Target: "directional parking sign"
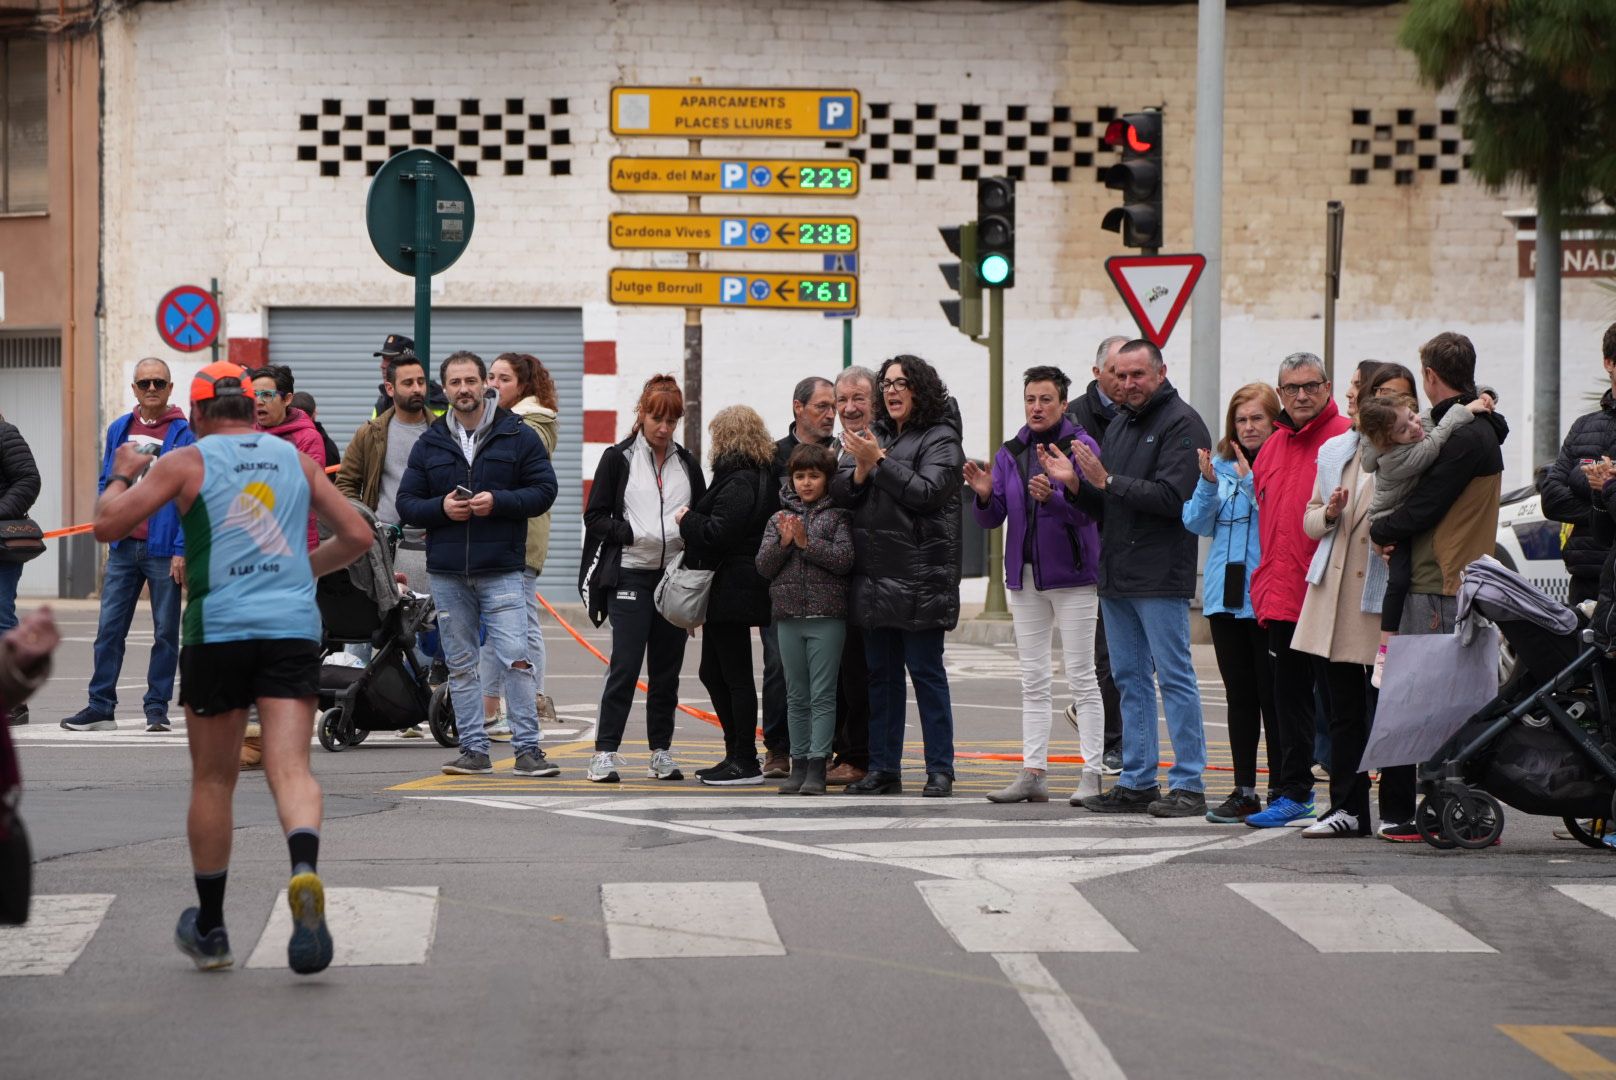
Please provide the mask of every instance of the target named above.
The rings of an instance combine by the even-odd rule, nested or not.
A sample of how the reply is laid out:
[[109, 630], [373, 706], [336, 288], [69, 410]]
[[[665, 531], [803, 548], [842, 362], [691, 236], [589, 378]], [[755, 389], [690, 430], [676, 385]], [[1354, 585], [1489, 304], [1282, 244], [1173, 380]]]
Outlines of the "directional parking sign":
[[171, 348], [184, 352], [195, 352], [209, 347], [217, 340], [221, 325], [219, 309], [210, 291], [194, 285], [183, 285], [170, 290], [159, 303], [156, 316], [157, 330], [161, 339]]
[[610, 164], [610, 191], [629, 195], [653, 193], [700, 195], [851, 197], [859, 193], [860, 163], [854, 159], [731, 159], [674, 157], [612, 157]]
[[611, 248], [626, 250], [758, 250], [838, 253], [856, 251], [859, 241], [858, 219], [850, 216], [812, 215], [757, 215], [616, 213], [609, 215], [609, 241]]
[[852, 139], [860, 135], [861, 107], [859, 91], [848, 89], [677, 87], [614, 87], [611, 92], [611, 132], [619, 136], [669, 136], [689, 139], [708, 138], [771, 138]]
[[858, 301], [858, 279], [855, 275], [811, 272], [743, 271], [613, 268], [609, 275], [609, 298], [613, 304], [630, 305], [843, 311], [856, 309]]

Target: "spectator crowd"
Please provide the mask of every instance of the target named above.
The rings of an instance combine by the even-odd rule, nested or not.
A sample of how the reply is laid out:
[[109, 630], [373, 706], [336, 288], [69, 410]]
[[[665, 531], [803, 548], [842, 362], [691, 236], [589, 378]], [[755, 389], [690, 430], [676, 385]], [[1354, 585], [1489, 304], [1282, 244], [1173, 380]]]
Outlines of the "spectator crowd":
[[[985, 460], [970, 457], [957, 403], [934, 366], [912, 354], [796, 384], [789, 430], [777, 440], [751, 406], [731, 405], [710, 418], [705, 464], [676, 442], [685, 402], [676, 378], [662, 374], [645, 382], [627, 435], [602, 455], [586, 500], [579, 593], [594, 624], [610, 621], [611, 647], [586, 780], [614, 784], [631, 766], [622, 749], [643, 670], [648, 779], [683, 781], [673, 744], [680, 671], [691, 636], [699, 638], [699, 675], [724, 733], [723, 758], [693, 773], [706, 786], [753, 786], [775, 779], [780, 794], [899, 794], [910, 688], [919, 714], [925, 797], [953, 794], [956, 737], [944, 647], [960, 616], [962, 518], [1004, 533], [1002, 568], [1021, 676], [1022, 769], [992, 802], [1048, 802], [1054, 718], [1071, 726], [1081, 753], [1068, 802], [1093, 813], [1191, 817], [1258, 828], [1300, 826], [1303, 837], [1416, 840], [1413, 766], [1381, 769], [1374, 816], [1369, 777], [1357, 769], [1374, 720], [1384, 658], [1395, 635], [1452, 632], [1461, 569], [1495, 547], [1507, 426], [1494, 393], [1475, 384], [1476, 350], [1462, 333], [1440, 333], [1419, 348], [1416, 366], [1364, 360], [1338, 389], [1313, 353], [1285, 356], [1273, 378], [1236, 389], [1215, 432], [1178, 393], [1156, 345], [1118, 336], [1100, 342], [1086, 388], [1056, 365], [1031, 366], [1023, 375], [1024, 426]], [[517, 776], [557, 775], [539, 742], [555, 711], [544, 691], [546, 653], [534, 583], [548, 556], [558, 414], [556, 383], [536, 356], [452, 353], [432, 372], [402, 335], [383, 343], [378, 407], [340, 455], [286, 366], [250, 371], [257, 430], [289, 442], [329, 473], [340, 492], [401, 533], [394, 567], [433, 600], [460, 751], [446, 773], [488, 774], [491, 740], [512, 741]], [[148, 731], [169, 731], [186, 555], [178, 514], [171, 503], [109, 551], [86, 704], [61, 726], [89, 733], [113, 728], [125, 640], [144, 591], [156, 631], [142, 704]], [[1538, 477], [1545, 515], [1571, 526], [1564, 550], [1574, 602], [1592, 597], [1615, 536], [1586, 470], [1616, 449], [1616, 324], [1601, 342], [1610, 389]], [[157, 457], [195, 442], [163, 360], [143, 359], [133, 371], [134, 408], [107, 427], [102, 484], [126, 443]], [[1191, 647], [1199, 537], [1208, 539], [1198, 597], [1225, 692], [1232, 785], [1222, 801], [1208, 805], [1206, 727]], [[0, 521], [24, 518], [39, 489], [39, 476], [18, 429], [0, 420]], [[14, 626], [18, 564], [0, 561], [0, 634]], [[1173, 750], [1161, 785], [1160, 717]], [[762, 640], [762, 673], [754, 671], [753, 628]], [[258, 764], [250, 737], [241, 764]]]

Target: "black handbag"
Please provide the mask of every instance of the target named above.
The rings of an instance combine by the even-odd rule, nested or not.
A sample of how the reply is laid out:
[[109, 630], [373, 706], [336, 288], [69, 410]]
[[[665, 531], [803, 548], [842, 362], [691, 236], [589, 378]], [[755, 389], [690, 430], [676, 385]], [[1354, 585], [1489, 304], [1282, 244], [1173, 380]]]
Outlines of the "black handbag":
[[43, 532], [39, 525], [30, 518], [23, 518], [0, 521], [0, 563], [11, 564], [25, 563], [45, 552], [45, 546]]

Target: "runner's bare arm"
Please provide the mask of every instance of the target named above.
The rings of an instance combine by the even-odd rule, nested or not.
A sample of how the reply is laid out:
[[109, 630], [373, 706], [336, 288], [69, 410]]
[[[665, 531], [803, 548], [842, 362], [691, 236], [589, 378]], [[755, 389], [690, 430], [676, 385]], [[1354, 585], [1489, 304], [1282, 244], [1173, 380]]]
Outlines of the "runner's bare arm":
[[336, 487], [325, 480], [322, 469], [306, 455], [300, 453], [299, 457], [311, 494], [312, 508], [317, 517], [332, 528], [333, 536], [323, 541], [310, 555], [311, 572], [317, 578], [351, 564], [366, 551], [372, 540], [372, 533], [365, 521]]
[[[123, 539], [171, 500], [178, 500], [181, 514], [188, 510], [200, 484], [202, 469], [201, 451], [192, 446], [173, 450], [159, 458], [136, 484], [111, 479], [95, 505], [94, 535], [99, 542], [110, 542]], [[112, 472], [114, 477], [136, 478], [151, 460], [150, 456], [135, 450], [132, 444], [126, 443], [116, 451]]]

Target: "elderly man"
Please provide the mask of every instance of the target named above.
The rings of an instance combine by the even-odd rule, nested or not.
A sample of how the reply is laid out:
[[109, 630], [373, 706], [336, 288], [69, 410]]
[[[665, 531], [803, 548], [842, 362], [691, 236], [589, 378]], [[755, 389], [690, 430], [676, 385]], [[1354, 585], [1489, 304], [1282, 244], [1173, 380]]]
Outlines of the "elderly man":
[[[1112, 653], [1123, 718], [1123, 774], [1111, 791], [1083, 799], [1082, 806], [1099, 813], [1147, 813], [1159, 817], [1201, 817], [1206, 811], [1204, 792], [1205, 747], [1202, 711], [1190, 647], [1189, 606], [1195, 587], [1196, 539], [1182, 524], [1181, 512], [1199, 477], [1197, 451], [1211, 448], [1206, 425], [1168, 381], [1164, 360], [1157, 346], [1142, 339], [1126, 342], [1114, 358], [1119, 414], [1098, 457], [1082, 443], [1072, 445], [1076, 466], [1057, 455], [1047, 464], [1050, 478], [1066, 486], [1067, 496], [1102, 521], [1099, 593]], [[1176, 760], [1169, 774], [1170, 792], [1163, 798], [1158, 784], [1159, 738], [1156, 704], [1158, 683]]]
[[[168, 705], [172, 698], [179, 655], [180, 610], [185, 544], [175, 503], [165, 502], [149, 519], [135, 525], [126, 536], [111, 543], [103, 582], [87, 707], [61, 722], [61, 727], [76, 731], [115, 730], [116, 690], [135, 609], [143, 589], [149, 587], [155, 636], [149, 661], [143, 707], [147, 732], [169, 732]], [[106, 490], [119, 448], [127, 444], [155, 458], [196, 442], [182, 410], [170, 404], [173, 378], [165, 361], [148, 357], [136, 364], [132, 386], [137, 408], [113, 421], [107, 431], [99, 490]]]
[[1281, 827], [1315, 818], [1312, 765], [1317, 718], [1315, 710], [1316, 658], [1290, 648], [1307, 587], [1306, 575], [1318, 542], [1308, 538], [1301, 525], [1316, 482], [1319, 446], [1352, 426], [1333, 401], [1331, 384], [1317, 355], [1299, 351], [1281, 361], [1276, 385], [1284, 409], [1254, 465], [1253, 476], [1262, 559], [1252, 576], [1250, 592], [1254, 614], [1267, 631], [1275, 681], [1275, 722], [1269, 727], [1270, 753], [1279, 763], [1279, 776], [1269, 776], [1270, 800], [1267, 809], [1260, 810], [1255, 791], [1247, 793], [1244, 823], [1257, 828]]
[[[1401, 507], [1371, 525], [1371, 541], [1384, 547], [1407, 543], [1412, 561], [1412, 578], [1399, 629], [1400, 634], [1452, 633], [1456, 612], [1456, 598], [1462, 569], [1475, 559], [1495, 551], [1503, 462], [1501, 446], [1509, 431], [1505, 419], [1494, 410], [1461, 427], [1443, 446], [1433, 466], [1423, 475]], [[1476, 400], [1475, 349], [1467, 336], [1446, 331], [1420, 346], [1422, 387], [1433, 423], [1440, 423], [1447, 411]], [[1392, 785], [1397, 809], [1389, 806], [1386, 791], [1382, 792], [1383, 817], [1405, 819], [1383, 821], [1378, 835], [1391, 842], [1417, 842], [1412, 765], [1382, 770], [1382, 788]]]
[[[827, 784], [852, 784], [864, 778], [869, 767], [869, 675], [862, 631], [848, 620], [838, 679], [836, 725], [833, 741], [834, 760], [827, 774]], [[863, 367], [851, 366], [839, 373], [833, 388], [835, 414], [839, 417], [844, 435], [867, 430], [872, 423], [877, 379], [874, 373]]]
[[[793, 419], [787, 434], [777, 442], [773, 468], [776, 484], [787, 483], [786, 464], [792, 451], [802, 442], [811, 442], [840, 450], [834, 432], [836, 415], [833, 383], [820, 377], [810, 376], [799, 381], [793, 392]], [[789, 774], [789, 734], [786, 721], [786, 686], [775, 629], [772, 624], [761, 629], [764, 657], [763, 712], [762, 724], [766, 753], [762, 776], [766, 778], [783, 778]]]

